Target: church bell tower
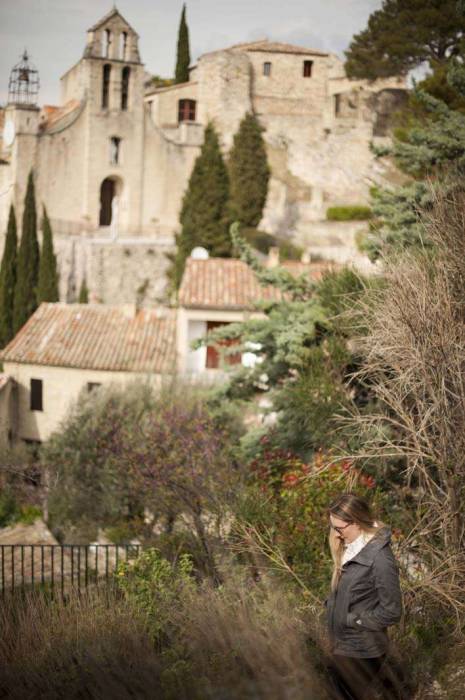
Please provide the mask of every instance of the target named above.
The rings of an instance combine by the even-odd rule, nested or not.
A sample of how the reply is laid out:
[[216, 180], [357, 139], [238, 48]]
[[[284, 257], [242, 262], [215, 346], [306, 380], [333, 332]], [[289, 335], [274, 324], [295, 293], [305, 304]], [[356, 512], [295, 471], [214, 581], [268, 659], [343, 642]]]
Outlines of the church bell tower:
[[88, 30], [86, 46], [81, 60], [73, 70], [63, 77], [63, 102], [76, 98], [76, 89], [85, 95], [86, 105], [85, 185], [84, 190], [85, 213], [93, 230], [100, 230], [99, 234], [115, 239], [119, 236], [136, 235], [140, 232], [143, 163], [144, 153], [143, 143], [144, 133], [144, 67], [140, 59], [138, 44], [138, 35], [115, 7], [109, 13]]
[[11, 201], [15, 207], [17, 218], [20, 222], [29, 171], [36, 165], [37, 149], [37, 135], [39, 127], [39, 108], [37, 104], [40, 83], [38, 71], [32, 63], [26, 50], [22, 54], [21, 60], [13, 67], [10, 74], [8, 93], [8, 102], [6, 107], [3, 134], [3, 145], [11, 165], [11, 180], [14, 184]]

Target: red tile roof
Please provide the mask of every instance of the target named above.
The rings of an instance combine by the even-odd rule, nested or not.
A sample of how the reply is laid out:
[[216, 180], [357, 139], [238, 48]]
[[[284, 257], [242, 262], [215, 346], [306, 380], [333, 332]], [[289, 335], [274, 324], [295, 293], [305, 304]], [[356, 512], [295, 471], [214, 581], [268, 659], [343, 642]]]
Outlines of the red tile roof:
[[143, 309], [135, 313], [128, 313], [128, 307], [114, 307], [103, 305], [81, 304], [43, 303], [13, 339], [0, 354], [0, 359], [7, 362], [118, 371], [163, 373], [174, 371], [176, 322], [174, 312], [166, 309]]
[[212, 258], [205, 260], [199, 260], [188, 257], [179, 293], [179, 302], [182, 307], [208, 308], [237, 310], [253, 308], [254, 302], [260, 299], [272, 299], [279, 298], [279, 289], [261, 287], [254, 273], [248, 265], [240, 260], [234, 259]]
[[[206, 260], [188, 258], [179, 293], [179, 302], [181, 306], [192, 308], [204, 308], [234, 310], [252, 309], [256, 300], [271, 300], [283, 298], [281, 291], [274, 287], [261, 287], [253, 270], [243, 261], [236, 259], [210, 258]], [[286, 261], [282, 266], [295, 276], [307, 273], [313, 279], [319, 279], [325, 270], [330, 267], [331, 263], [311, 263], [307, 264], [296, 261]]]
[[40, 118], [40, 129], [45, 130], [56, 124], [59, 120], [77, 110], [81, 107], [81, 101], [73, 99], [61, 106], [45, 105], [42, 108]]

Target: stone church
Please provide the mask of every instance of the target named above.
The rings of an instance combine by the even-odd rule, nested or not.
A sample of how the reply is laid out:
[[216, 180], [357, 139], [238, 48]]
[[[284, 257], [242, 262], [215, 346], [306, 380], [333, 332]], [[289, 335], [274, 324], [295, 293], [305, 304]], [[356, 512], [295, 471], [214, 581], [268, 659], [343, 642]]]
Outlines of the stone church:
[[60, 299], [73, 302], [85, 277], [91, 300], [107, 303], [157, 303], [165, 297], [167, 252], [172, 251], [181, 202], [193, 164], [200, 151], [205, 125], [213, 119], [226, 157], [244, 113], [254, 111], [263, 126], [272, 177], [260, 229], [292, 239], [312, 255], [341, 261], [359, 258], [354, 242], [360, 222], [339, 223], [325, 220], [328, 206], [367, 203], [370, 185], [391, 180], [396, 175], [377, 162], [370, 150], [370, 142], [386, 140], [389, 115], [404, 97], [406, 86], [402, 79], [368, 82], [347, 80], [341, 60], [333, 54], [263, 39], [204, 54], [190, 70], [189, 82], [160, 88], [143, 66], [138, 46], [138, 34], [115, 8], [88, 30], [82, 58], [61, 77], [61, 105], [39, 107], [39, 75], [26, 54], [11, 73], [8, 104], [0, 111], [2, 134], [0, 142], [0, 217], [1, 249], [11, 202], [20, 221], [28, 173], [34, 171], [38, 206], [45, 204], [52, 224], [60, 271]]

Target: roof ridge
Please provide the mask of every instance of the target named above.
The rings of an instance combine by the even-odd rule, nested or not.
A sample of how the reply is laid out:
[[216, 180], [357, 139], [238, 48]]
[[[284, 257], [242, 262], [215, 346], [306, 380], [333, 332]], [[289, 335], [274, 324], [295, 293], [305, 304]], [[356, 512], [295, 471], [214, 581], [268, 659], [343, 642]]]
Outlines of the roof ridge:
[[86, 31], [90, 32], [95, 31], [111, 18], [115, 15], [119, 16], [122, 21], [136, 34], [137, 34], [130, 23], [129, 23], [117, 8], [115, 4], [112, 9], [108, 12], [97, 22]]

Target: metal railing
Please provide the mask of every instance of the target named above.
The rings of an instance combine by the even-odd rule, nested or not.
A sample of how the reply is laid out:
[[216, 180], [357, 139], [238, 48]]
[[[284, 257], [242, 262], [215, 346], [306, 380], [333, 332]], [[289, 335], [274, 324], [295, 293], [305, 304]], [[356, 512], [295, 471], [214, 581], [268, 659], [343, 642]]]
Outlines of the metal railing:
[[60, 592], [64, 595], [73, 589], [78, 591], [102, 584], [110, 584], [114, 579], [114, 575], [120, 563], [138, 557], [143, 547], [137, 544], [117, 545], [96, 544], [80, 545], [50, 545], [0, 544], [0, 591], [2, 595], [19, 590], [28, 590], [41, 588], [55, 592]]

